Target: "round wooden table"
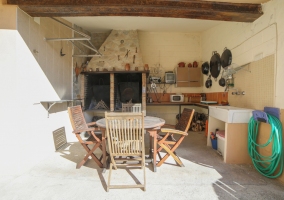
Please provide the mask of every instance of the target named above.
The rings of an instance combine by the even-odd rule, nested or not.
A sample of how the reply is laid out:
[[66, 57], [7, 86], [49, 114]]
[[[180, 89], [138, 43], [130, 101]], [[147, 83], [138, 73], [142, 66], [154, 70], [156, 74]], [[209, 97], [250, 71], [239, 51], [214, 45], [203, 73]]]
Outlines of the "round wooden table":
[[[152, 160], [153, 167], [153, 171], [156, 172], [156, 164], [157, 148], [156, 143], [157, 145], [157, 131], [165, 124], [165, 120], [161, 118], [150, 116], [145, 116], [144, 119], [144, 127], [150, 135], [150, 148], [151, 154], [150, 152], [150, 157]], [[106, 127], [105, 118], [103, 118], [96, 121], [96, 125], [101, 128], [102, 134], [102, 140], [105, 141], [105, 129]], [[103, 164], [105, 167], [106, 169], [106, 153], [103, 153]], [[153, 138], [153, 142], [152, 140]]]
[[[145, 116], [144, 119], [144, 127], [146, 130], [150, 129], [159, 128], [165, 124], [165, 120], [157, 117], [147, 116]], [[105, 118], [103, 118], [101, 119], [97, 121], [96, 120], [96, 125], [100, 127], [101, 128], [106, 128]]]

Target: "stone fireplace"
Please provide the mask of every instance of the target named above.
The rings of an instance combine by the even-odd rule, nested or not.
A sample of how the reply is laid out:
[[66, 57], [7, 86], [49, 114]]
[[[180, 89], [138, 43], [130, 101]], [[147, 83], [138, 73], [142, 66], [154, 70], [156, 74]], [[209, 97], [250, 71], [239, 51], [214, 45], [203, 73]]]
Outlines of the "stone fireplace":
[[[93, 57], [90, 61], [86, 69], [86, 71], [82, 72], [84, 75], [81, 80], [81, 95], [84, 99], [83, 105], [85, 110], [99, 110], [103, 109], [113, 111], [118, 111], [121, 109], [122, 103], [132, 102], [133, 103], [142, 103], [142, 110], [146, 111], [146, 76], [150, 71], [144, 71], [144, 65], [142, 61], [142, 56], [139, 45], [138, 34], [136, 30], [113, 30], [105, 41], [101, 46], [99, 50], [103, 56], [97, 57]], [[130, 69], [126, 70], [125, 65], [130, 64]]]

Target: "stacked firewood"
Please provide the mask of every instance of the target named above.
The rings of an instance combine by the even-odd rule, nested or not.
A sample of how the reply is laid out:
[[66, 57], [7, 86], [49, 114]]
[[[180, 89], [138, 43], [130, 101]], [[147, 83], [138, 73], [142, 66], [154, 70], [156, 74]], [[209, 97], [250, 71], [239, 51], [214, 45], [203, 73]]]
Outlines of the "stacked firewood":
[[206, 121], [208, 118], [208, 116], [203, 113], [201, 113], [195, 112], [192, 120], [191, 125], [189, 130], [196, 131], [196, 132], [205, 130], [206, 126]]

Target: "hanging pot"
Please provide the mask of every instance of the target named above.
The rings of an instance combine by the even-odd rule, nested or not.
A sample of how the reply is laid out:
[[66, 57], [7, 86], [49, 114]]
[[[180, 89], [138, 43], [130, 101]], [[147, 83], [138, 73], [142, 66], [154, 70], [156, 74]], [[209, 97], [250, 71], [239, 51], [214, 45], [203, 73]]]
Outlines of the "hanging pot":
[[194, 61], [193, 63], [193, 67], [196, 68], [198, 67], [198, 65], [197, 61]]
[[202, 72], [204, 75], [208, 75], [210, 69], [209, 64], [210, 63], [206, 62], [204, 63], [203, 63], [201, 68]]
[[210, 88], [212, 85], [211, 75], [209, 75], [209, 76], [205, 83], [206, 88]]
[[232, 54], [230, 50], [225, 47], [221, 57], [221, 65], [224, 69], [228, 69], [226, 68], [231, 65], [232, 61]]
[[219, 85], [223, 87], [226, 85], [226, 80], [224, 78], [220, 78], [222, 79], [219, 79]]
[[222, 88], [223, 87], [226, 85], [226, 80], [222, 77], [224, 72], [224, 69], [222, 72], [222, 75], [220, 79], [219, 80], [219, 84]]
[[215, 51], [213, 51], [213, 53], [211, 54], [213, 54], [210, 61], [210, 72], [212, 76], [215, 80], [216, 81], [217, 81], [217, 77], [219, 76], [221, 68], [221, 59], [219, 54]]

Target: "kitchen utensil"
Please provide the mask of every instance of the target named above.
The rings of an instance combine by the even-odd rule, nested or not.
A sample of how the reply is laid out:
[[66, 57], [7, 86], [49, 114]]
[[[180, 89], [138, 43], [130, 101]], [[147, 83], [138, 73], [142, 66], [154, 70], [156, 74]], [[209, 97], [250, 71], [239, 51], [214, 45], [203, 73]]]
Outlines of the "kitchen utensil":
[[232, 54], [230, 50], [225, 47], [221, 57], [221, 65], [224, 69], [228, 69], [226, 68], [231, 65], [232, 61]]
[[194, 61], [193, 63], [193, 67], [196, 68], [198, 67], [198, 65], [197, 61]]
[[81, 72], [82, 68], [81, 68], [77, 66], [77, 61], [76, 64], [75, 70], [76, 78], [76, 83], [78, 83], [78, 77]]
[[202, 69], [202, 73], [205, 75], [208, 75], [210, 68], [210, 67], [208, 62], [204, 62], [206, 63], [203, 63], [201, 69]]
[[222, 88], [223, 87], [226, 85], [226, 81], [223, 77], [224, 69], [222, 72], [222, 75], [220, 79], [219, 80], [219, 84]]
[[177, 64], [179, 65], [177, 66], [181, 67], [185, 67], [185, 63], [183, 62], [181, 62]]
[[219, 54], [215, 51], [214, 52], [213, 50], [212, 55], [210, 62], [210, 72], [212, 76], [215, 80], [216, 81], [217, 81], [217, 77], [219, 76], [221, 68], [221, 59]]
[[190, 63], [188, 63], [188, 67], [191, 68], [192, 66], [192, 64]]
[[209, 76], [205, 83], [206, 88], [210, 88], [212, 85], [211, 75], [209, 75]]
[[223, 87], [226, 85], [226, 80], [224, 78], [220, 78], [219, 81], [219, 85]]

